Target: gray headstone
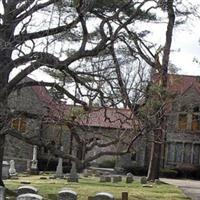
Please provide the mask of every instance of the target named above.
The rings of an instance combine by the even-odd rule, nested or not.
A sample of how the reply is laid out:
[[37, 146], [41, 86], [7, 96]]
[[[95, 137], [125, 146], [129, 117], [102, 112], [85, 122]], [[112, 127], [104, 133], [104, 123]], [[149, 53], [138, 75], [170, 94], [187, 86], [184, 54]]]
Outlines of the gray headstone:
[[112, 194], [108, 193], [100, 192], [102, 193], [98, 193], [94, 196], [93, 200], [114, 200], [114, 196]]
[[5, 200], [5, 188], [1, 186], [0, 187], [0, 200]]
[[76, 163], [74, 162], [72, 162], [72, 165], [69, 176], [67, 180], [69, 181], [67, 182], [78, 182], [78, 176], [76, 168]]
[[27, 193], [28, 194], [23, 194], [18, 196], [17, 199], [18, 200], [43, 200], [43, 197], [39, 195], [35, 194]]
[[145, 177], [141, 177], [140, 182], [142, 184], [147, 184], [147, 178]]
[[[55, 176], [59, 178], [63, 178], [64, 174], [63, 176], [63, 159], [61, 158], [58, 159], [58, 164], [56, 170], [56, 175]], [[61, 147], [61, 151], [63, 151], [63, 147]]]
[[29, 193], [33, 194], [37, 194], [38, 192], [38, 190], [34, 187], [29, 185], [26, 185], [19, 187], [17, 191], [18, 196], [19, 195]]
[[100, 182], [111, 182], [111, 176], [102, 175], [101, 177], [100, 175]]
[[31, 162], [31, 173], [33, 174], [37, 174], [38, 172], [38, 167], [37, 152], [37, 147], [35, 144], [33, 147], [33, 158]]
[[3, 161], [2, 171], [2, 175], [3, 179], [6, 179], [10, 177], [9, 174], [9, 166], [10, 166], [8, 162], [7, 161]]
[[121, 182], [122, 181], [122, 177], [118, 175], [114, 175], [116, 176], [113, 176], [113, 183]]
[[126, 183], [132, 183], [134, 181], [133, 176], [131, 173], [128, 173], [126, 177]]
[[60, 192], [59, 190], [58, 196], [58, 200], [77, 200], [77, 193], [69, 189], [66, 188], [62, 189]]
[[9, 173], [10, 176], [16, 176], [17, 174], [15, 167], [15, 161], [14, 160], [10, 160], [10, 164]]

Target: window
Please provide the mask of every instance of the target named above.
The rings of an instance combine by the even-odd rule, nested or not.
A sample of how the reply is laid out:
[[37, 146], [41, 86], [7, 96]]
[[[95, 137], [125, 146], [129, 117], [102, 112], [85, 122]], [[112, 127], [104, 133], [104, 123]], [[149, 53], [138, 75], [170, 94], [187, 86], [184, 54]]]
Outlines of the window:
[[179, 114], [179, 118], [178, 125], [179, 129], [183, 129], [181, 130], [187, 129], [187, 114]]
[[191, 127], [192, 131], [195, 131], [200, 130], [200, 116], [196, 114], [193, 114], [192, 117], [192, 126]]
[[26, 119], [21, 117], [20, 118], [16, 118], [12, 120], [12, 124], [11, 127], [21, 132], [25, 132], [26, 130]]

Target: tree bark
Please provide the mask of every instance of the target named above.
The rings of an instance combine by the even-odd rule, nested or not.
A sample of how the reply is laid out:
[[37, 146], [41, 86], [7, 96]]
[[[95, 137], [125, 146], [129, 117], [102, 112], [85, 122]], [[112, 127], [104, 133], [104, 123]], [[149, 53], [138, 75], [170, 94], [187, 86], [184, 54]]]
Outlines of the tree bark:
[[4, 186], [3, 180], [2, 179], [2, 175], [3, 161], [4, 149], [5, 139], [5, 135], [0, 135], [0, 186]]
[[[157, 123], [160, 124], [160, 129], [155, 130], [154, 133], [154, 138], [155, 140], [152, 146], [151, 154], [148, 172], [147, 179], [153, 181], [159, 178], [159, 174], [161, 162], [161, 158], [162, 144], [164, 144], [164, 136], [165, 124], [165, 120], [164, 118], [165, 114], [165, 110], [166, 109], [162, 108], [157, 118]], [[162, 91], [167, 90], [168, 73], [168, 69], [169, 59], [171, 47], [173, 30], [174, 26], [175, 19], [175, 15], [173, 6], [174, 0], [168, 0], [167, 3], [168, 22], [165, 41], [165, 45], [164, 45], [162, 61], [160, 77], [161, 82], [160, 87], [164, 90]], [[166, 102], [167, 98], [166, 94], [165, 93], [162, 97], [162, 101]]]
[[160, 167], [161, 154], [162, 144], [162, 130], [160, 129], [155, 129], [153, 135], [154, 133], [154, 141], [152, 142], [151, 153], [149, 165], [148, 175], [147, 176], [147, 180], [151, 180], [154, 181], [155, 179], [159, 179]]

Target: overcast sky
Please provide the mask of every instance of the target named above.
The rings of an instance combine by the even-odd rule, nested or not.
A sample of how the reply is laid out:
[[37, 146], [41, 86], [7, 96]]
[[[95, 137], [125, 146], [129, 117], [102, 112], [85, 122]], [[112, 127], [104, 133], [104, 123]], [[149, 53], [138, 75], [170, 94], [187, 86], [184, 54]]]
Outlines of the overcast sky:
[[[170, 57], [171, 62], [176, 65], [180, 69], [179, 74], [196, 75], [200, 75], [200, 64], [193, 62], [195, 58], [200, 60], [200, 46], [199, 42], [200, 36], [200, 19], [194, 18], [190, 18], [187, 22], [186, 24], [182, 25], [179, 26], [174, 29], [173, 41], [172, 46], [172, 51]], [[157, 43], [159, 45], [163, 45], [165, 38], [164, 38], [166, 30], [166, 24], [158, 24], [156, 25], [145, 28], [147, 29], [151, 29], [152, 33], [153, 31], [152, 37], [153, 41]], [[43, 80], [48, 81], [51, 79], [43, 73], [36, 71], [32, 76], [32, 78], [39, 80]], [[192, 3], [198, 3], [198, 0], [182, 0], [184, 1], [188, 1]]]

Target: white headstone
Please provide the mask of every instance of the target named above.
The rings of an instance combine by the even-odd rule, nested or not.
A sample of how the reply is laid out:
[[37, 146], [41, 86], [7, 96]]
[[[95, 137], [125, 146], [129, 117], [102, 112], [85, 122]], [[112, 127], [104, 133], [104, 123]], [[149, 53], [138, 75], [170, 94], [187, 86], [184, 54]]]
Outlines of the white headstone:
[[58, 200], [77, 200], [77, 193], [69, 189], [65, 188], [63, 188], [60, 192], [59, 190], [58, 196]]
[[100, 192], [102, 193], [97, 193], [93, 199], [96, 200], [114, 200], [114, 196], [112, 194], [104, 192]]
[[[62, 178], [63, 176], [63, 159], [61, 158], [58, 159], [58, 164], [56, 170], [56, 177], [58, 177]], [[63, 151], [63, 147], [61, 147], [61, 151]]]
[[43, 200], [43, 197], [39, 195], [35, 194], [27, 193], [28, 194], [23, 194], [18, 196], [17, 199], [18, 200]]
[[38, 191], [35, 187], [28, 185], [23, 185], [25, 186], [20, 186], [17, 191], [18, 195], [29, 193], [33, 194], [37, 194], [38, 192]]
[[31, 170], [36, 171], [38, 170], [38, 166], [37, 155], [37, 147], [35, 144], [33, 147], [33, 158], [31, 162]]
[[14, 160], [10, 160], [10, 165], [9, 172], [10, 176], [16, 176], [17, 175], [15, 167], [15, 161]]

